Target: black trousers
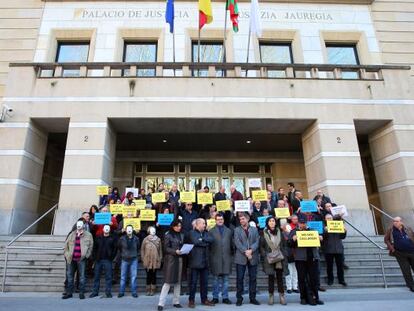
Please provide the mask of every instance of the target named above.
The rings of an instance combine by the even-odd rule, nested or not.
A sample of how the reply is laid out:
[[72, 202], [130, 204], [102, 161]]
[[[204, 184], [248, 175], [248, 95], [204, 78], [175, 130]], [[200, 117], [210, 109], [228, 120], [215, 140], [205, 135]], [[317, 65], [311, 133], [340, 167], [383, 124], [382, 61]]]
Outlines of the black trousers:
[[318, 280], [319, 276], [318, 269], [318, 260], [309, 260], [307, 261], [295, 261], [295, 265], [297, 270], [298, 276], [298, 282], [300, 294], [300, 299], [304, 299], [308, 302], [311, 302], [312, 299], [319, 300], [318, 289]]
[[282, 294], [284, 293], [283, 276], [283, 269], [276, 269], [276, 276], [275, 274], [271, 275], [268, 275], [268, 290], [270, 294], [273, 294], [275, 289], [275, 277], [276, 277], [278, 292]]
[[248, 265], [244, 265], [236, 264], [236, 268], [237, 290], [236, 296], [238, 300], [242, 300], [243, 298], [244, 284], [244, 278], [246, 270], [247, 268], [248, 270], [249, 282], [249, 296], [250, 300], [256, 299], [257, 276], [257, 265], [251, 265], [249, 261], [247, 264]]
[[414, 272], [414, 253], [409, 253], [397, 251], [395, 251], [394, 254], [400, 267], [407, 286], [408, 288], [413, 289], [414, 287], [414, 283], [412, 274], [411, 270], [413, 270]]
[[334, 281], [333, 268], [333, 261], [335, 260], [337, 271], [338, 282], [343, 284], [344, 280], [344, 271], [343, 262], [344, 264], [343, 254], [325, 254], [326, 263], [327, 269], [328, 282], [332, 282]]
[[146, 269], [146, 274], [147, 272], [146, 279], [146, 285], [156, 285], [156, 270], [154, 269]]

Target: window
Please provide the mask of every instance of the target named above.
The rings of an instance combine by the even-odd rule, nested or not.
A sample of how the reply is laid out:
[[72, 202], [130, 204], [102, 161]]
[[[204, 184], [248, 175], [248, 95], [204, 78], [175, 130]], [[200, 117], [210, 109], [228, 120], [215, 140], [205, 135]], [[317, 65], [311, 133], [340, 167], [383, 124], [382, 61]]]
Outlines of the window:
[[[89, 53], [89, 42], [58, 42], [58, 46], [55, 60], [57, 63], [61, 63], [76, 62], [76, 63], [83, 62], [87, 62]], [[79, 76], [79, 70], [64, 70], [62, 74], [65, 77], [75, 77]]]
[[[329, 64], [348, 65], [359, 65], [359, 61], [355, 44], [348, 45], [330, 44], [326, 44], [327, 54]], [[342, 72], [342, 79], [358, 79], [358, 73], [356, 72]]]
[[191, 170], [191, 172], [202, 173], [217, 173], [217, 165], [215, 164], [204, 164], [198, 163], [200, 164], [191, 164], [190, 168]]
[[147, 164], [147, 172], [151, 172], [152, 173], [157, 172], [155, 173], [170, 172], [174, 172], [174, 166], [173, 164], [155, 163], [153, 164]]
[[[151, 42], [125, 42], [124, 47], [123, 62], [157, 62], [157, 43]], [[155, 69], [137, 69], [137, 76], [155, 76]], [[129, 75], [129, 70], [126, 70], [122, 73], [125, 75]]]
[[[198, 41], [192, 41], [192, 62], [197, 63], [195, 62], [199, 62], [216, 63], [223, 62], [223, 44], [220, 42], [200, 42], [200, 56], [198, 50]], [[198, 70], [193, 72], [193, 76], [199, 76], [204, 77], [208, 76], [208, 70]], [[222, 76], [224, 72], [216, 70], [217, 76]]]
[[[264, 42], [260, 42], [260, 59], [262, 63], [272, 63], [287, 64], [293, 63], [293, 58], [291, 46], [291, 43], [282, 43]], [[268, 72], [268, 77], [272, 77], [281, 78], [285, 77], [285, 71], [281, 70], [273, 70]]]

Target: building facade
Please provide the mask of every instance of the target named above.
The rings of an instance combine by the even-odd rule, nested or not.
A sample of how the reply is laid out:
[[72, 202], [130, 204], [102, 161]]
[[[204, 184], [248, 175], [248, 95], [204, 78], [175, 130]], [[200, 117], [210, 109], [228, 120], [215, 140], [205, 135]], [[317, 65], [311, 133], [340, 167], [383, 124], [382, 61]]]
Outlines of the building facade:
[[311, 199], [320, 188], [336, 202], [347, 206], [351, 223], [368, 233], [380, 232], [388, 223], [370, 211], [370, 203], [389, 214], [402, 216], [408, 224], [414, 225], [414, 78], [414, 1], [370, 0], [304, 1], [290, 2], [269, 0], [260, 4], [261, 35], [252, 34], [249, 41], [250, 2], [240, 1], [239, 32], [233, 32], [229, 18], [224, 32], [224, 2], [213, 2], [214, 22], [203, 27], [199, 39], [197, 1], [175, 1], [175, 36], [165, 23], [165, 3], [161, 1], [65, 1], [18, 0], [0, 3], [0, 101], [3, 106], [0, 127], [0, 202], [0, 234], [18, 233], [55, 204], [60, 203], [55, 219], [50, 215], [45, 223], [37, 227], [37, 232], [47, 232], [53, 225], [55, 234], [66, 234], [79, 215], [97, 201], [96, 185], [147, 188], [161, 182], [192, 190], [208, 184], [213, 191], [223, 184], [227, 188], [233, 183], [248, 196], [248, 178], [257, 178], [278, 188], [292, 182]]

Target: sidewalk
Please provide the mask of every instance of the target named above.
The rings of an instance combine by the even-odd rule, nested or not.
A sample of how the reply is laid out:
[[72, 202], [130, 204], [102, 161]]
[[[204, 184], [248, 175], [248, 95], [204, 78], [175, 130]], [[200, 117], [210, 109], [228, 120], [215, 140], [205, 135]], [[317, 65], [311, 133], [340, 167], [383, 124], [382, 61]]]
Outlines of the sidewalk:
[[[218, 304], [214, 307], [206, 307], [199, 305], [195, 306], [197, 310], [209, 310], [213, 311], [230, 310], [274, 310], [275, 307], [279, 310], [309, 310], [316, 309], [321, 310], [340, 311], [395, 310], [399, 309], [404, 310], [411, 310], [414, 305], [414, 293], [405, 288], [392, 288], [388, 289], [368, 288], [363, 288], [359, 289], [333, 289], [321, 294], [321, 298], [326, 304], [322, 306], [303, 306], [299, 304], [299, 294], [293, 294], [287, 295], [288, 305], [283, 307], [278, 304], [271, 306], [267, 306], [267, 295], [262, 293], [257, 299], [263, 304], [259, 306], [250, 305], [246, 296], [242, 307], [230, 306]], [[54, 293], [0, 293], [0, 311], [12, 310], [15, 311], [33, 311], [31, 310], [54, 311], [93, 310], [109, 311], [118, 310], [156, 310], [158, 300], [158, 296], [148, 297], [142, 295], [135, 299], [128, 295], [120, 299], [115, 296], [111, 299], [96, 298], [80, 300], [76, 293], [73, 299], [62, 300], [60, 294]], [[168, 310], [177, 310], [171, 306], [171, 298], [170, 296], [165, 309]], [[185, 308], [187, 304], [187, 296], [181, 296], [181, 303]], [[230, 293], [231, 300], [235, 303], [235, 293]]]

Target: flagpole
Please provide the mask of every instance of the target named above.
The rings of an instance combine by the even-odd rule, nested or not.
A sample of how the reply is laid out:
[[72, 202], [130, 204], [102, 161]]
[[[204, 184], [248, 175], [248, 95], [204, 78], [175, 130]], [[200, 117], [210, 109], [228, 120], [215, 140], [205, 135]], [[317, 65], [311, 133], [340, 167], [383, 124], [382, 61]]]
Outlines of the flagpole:
[[224, 41], [223, 46], [223, 64], [226, 60], [226, 39], [227, 35], [226, 37], [227, 23], [227, 1], [229, 0], [226, 0], [225, 9], [225, 19], [224, 32], [223, 36], [224, 38], [223, 43]]
[[[177, 62], [176, 61], [175, 52], [175, 29], [173, 29], [173, 63]], [[176, 75], [176, 70], [174, 65], [174, 78]]]
[[[248, 37], [247, 48], [247, 54], [246, 63], [248, 66], [249, 60], [250, 45], [251, 33], [251, 24], [250, 22], [249, 29]], [[245, 77], [247, 77], [248, 73], [248, 68], [246, 68], [246, 72]]]

